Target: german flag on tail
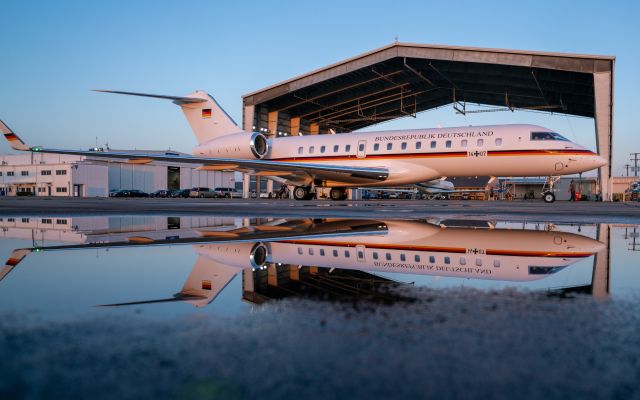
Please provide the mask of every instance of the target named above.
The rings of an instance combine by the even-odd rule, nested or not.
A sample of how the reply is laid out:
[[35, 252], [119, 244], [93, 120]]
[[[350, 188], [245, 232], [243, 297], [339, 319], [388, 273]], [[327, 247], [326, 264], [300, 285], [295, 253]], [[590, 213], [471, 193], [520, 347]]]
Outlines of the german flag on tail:
[[205, 119], [210, 119], [212, 116], [212, 109], [202, 109], [202, 118]]

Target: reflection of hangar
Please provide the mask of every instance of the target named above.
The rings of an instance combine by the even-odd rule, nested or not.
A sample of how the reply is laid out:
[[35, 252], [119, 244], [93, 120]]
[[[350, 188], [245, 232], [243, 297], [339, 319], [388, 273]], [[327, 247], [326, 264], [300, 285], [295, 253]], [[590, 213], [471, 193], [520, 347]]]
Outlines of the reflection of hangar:
[[603, 199], [610, 200], [613, 120], [613, 74], [615, 57], [571, 54], [395, 43], [243, 96], [243, 126], [245, 130], [267, 131], [274, 136], [327, 133], [331, 130], [346, 132], [450, 104], [460, 113], [475, 112], [466, 108], [466, 103], [476, 103], [513, 109], [524, 109], [553, 112], [595, 118], [598, 153], [609, 160], [609, 165], [599, 169]]

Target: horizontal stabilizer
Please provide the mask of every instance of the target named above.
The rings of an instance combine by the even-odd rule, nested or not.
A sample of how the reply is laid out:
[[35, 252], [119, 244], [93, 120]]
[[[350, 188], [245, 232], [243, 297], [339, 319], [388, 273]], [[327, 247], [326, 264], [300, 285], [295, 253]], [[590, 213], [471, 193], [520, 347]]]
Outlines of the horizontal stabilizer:
[[93, 90], [93, 91], [105, 93], [110, 93], [128, 95], [144, 97], [157, 98], [162, 99], [171, 100], [177, 105], [197, 103], [203, 103], [207, 101], [206, 99], [190, 97], [171, 96], [163, 95], [150, 94], [131, 92], [122, 91], [102, 90]]

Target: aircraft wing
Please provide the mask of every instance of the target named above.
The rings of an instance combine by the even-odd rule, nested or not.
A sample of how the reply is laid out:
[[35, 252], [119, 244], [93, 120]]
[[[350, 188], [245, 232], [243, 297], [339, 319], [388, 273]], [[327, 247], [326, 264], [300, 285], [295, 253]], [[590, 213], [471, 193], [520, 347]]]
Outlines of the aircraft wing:
[[315, 179], [332, 180], [350, 183], [368, 183], [374, 181], [383, 181], [387, 179], [389, 173], [387, 168], [359, 167], [276, 161], [271, 160], [198, 157], [177, 154], [170, 151], [164, 153], [152, 153], [120, 151], [93, 151], [43, 148], [38, 146], [30, 147], [25, 144], [7, 125], [0, 121], [0, 130], [14, 150], [27, 151], [42, 153], [66, 154], [90, 157], [94, 159], [115, 159], [126, 160], [132, 163], [147, 163], [152, 161], [175, 162], [190, 164], [200, 164], [218, 169], [233, 170], [253, 174], [281, 176], [287, 176], [310, 177]]

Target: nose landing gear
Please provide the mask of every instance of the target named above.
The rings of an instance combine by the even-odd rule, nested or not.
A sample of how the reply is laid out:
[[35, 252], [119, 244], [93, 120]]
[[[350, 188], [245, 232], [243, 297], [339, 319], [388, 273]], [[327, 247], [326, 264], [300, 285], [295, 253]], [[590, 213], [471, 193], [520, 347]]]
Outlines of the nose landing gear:
[[546, 203], [552, 203], [555, 201], [554, 186], [560, 178], [560, 176], [549, 176], [543, 185], [542, 194], [543, 201]]

